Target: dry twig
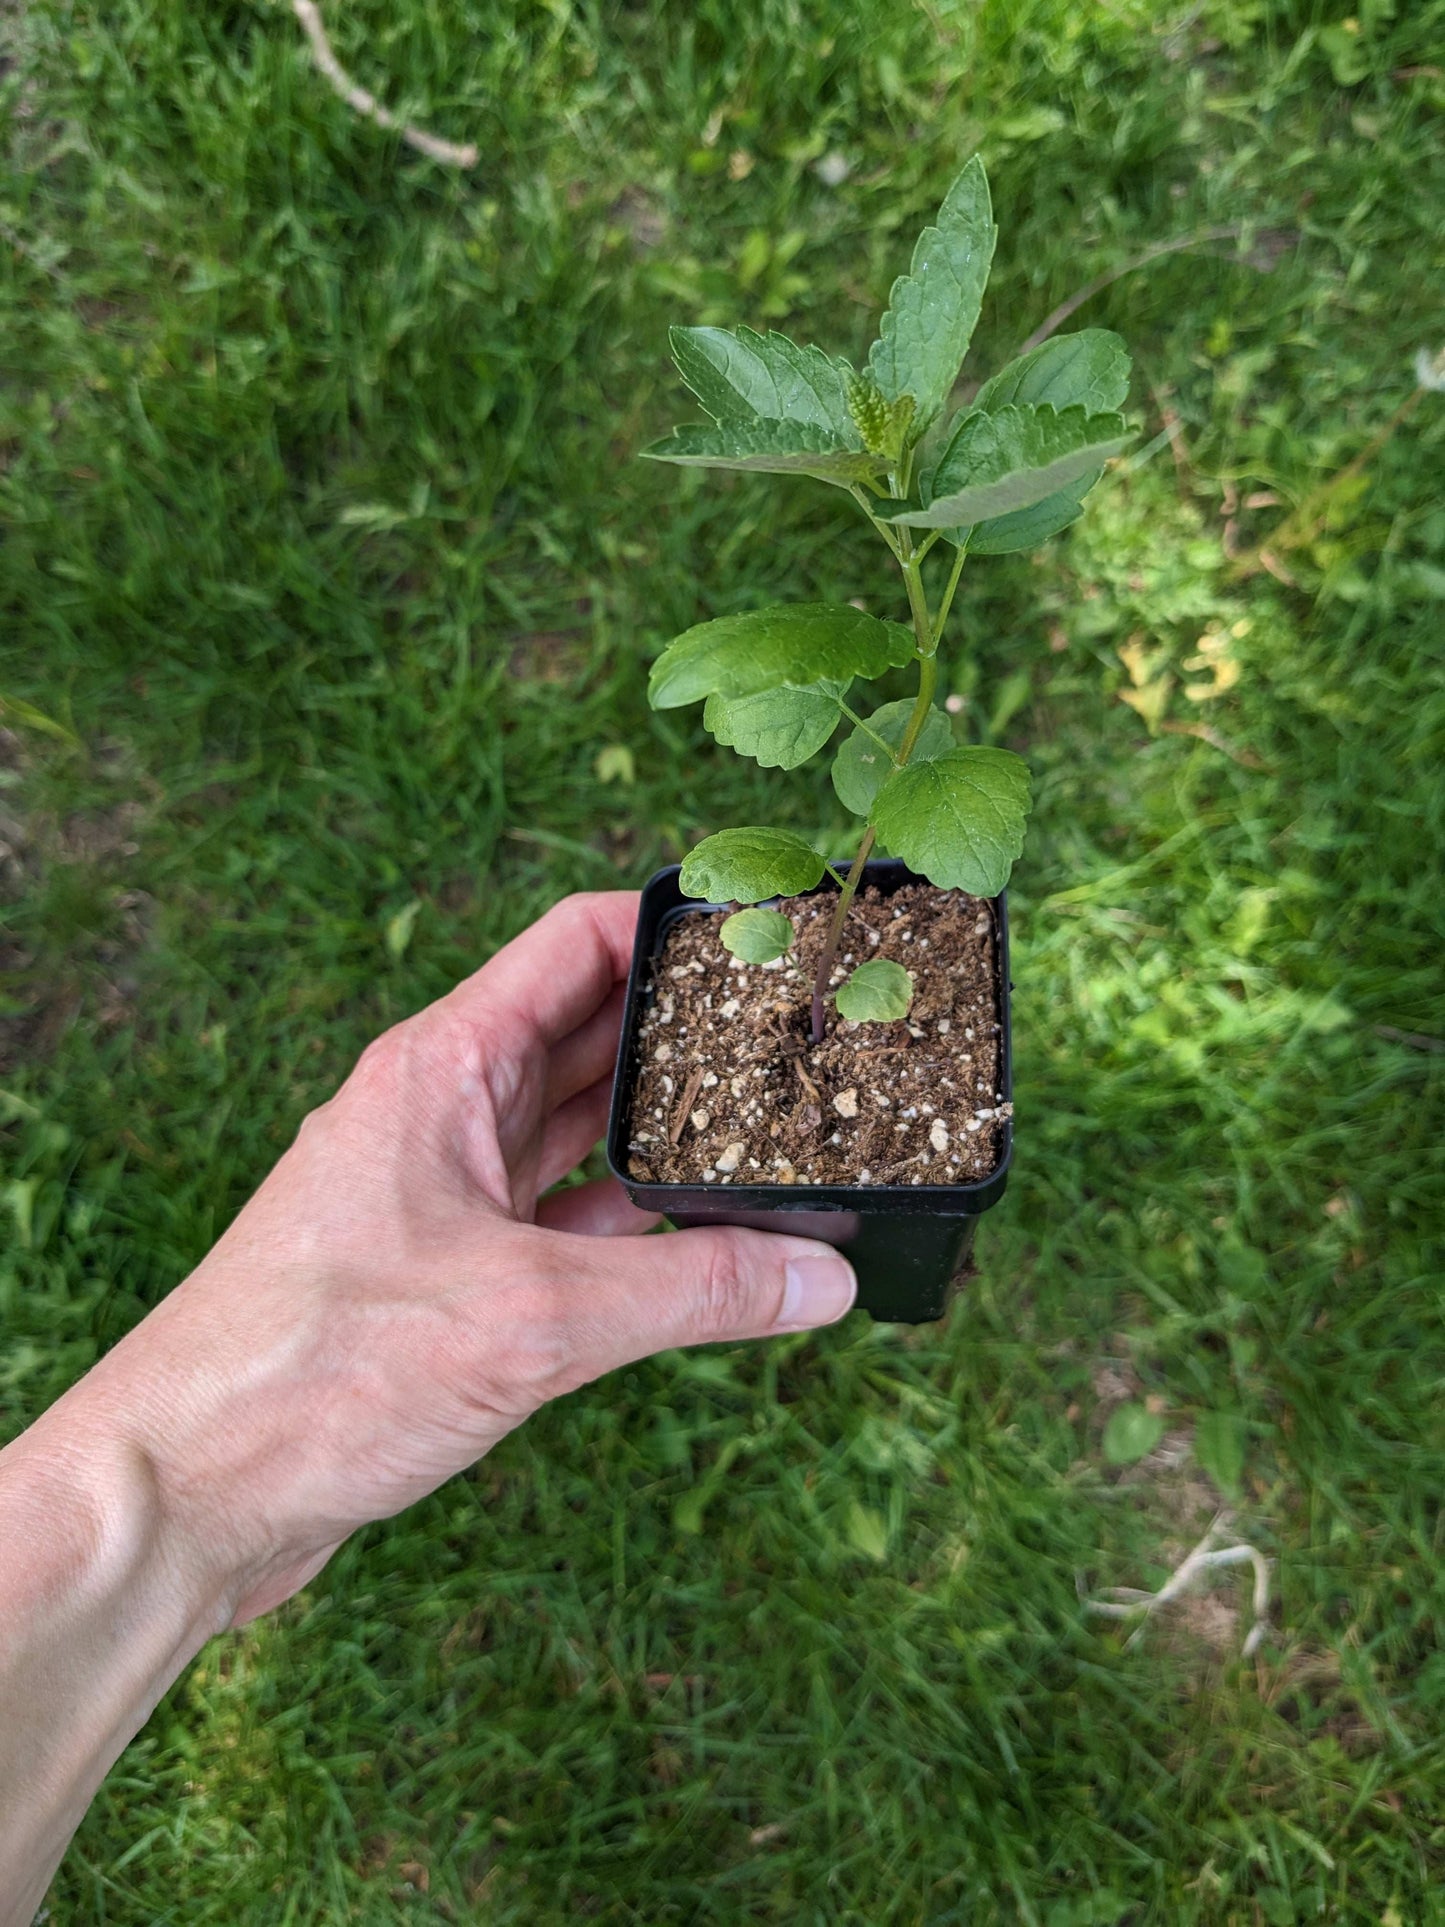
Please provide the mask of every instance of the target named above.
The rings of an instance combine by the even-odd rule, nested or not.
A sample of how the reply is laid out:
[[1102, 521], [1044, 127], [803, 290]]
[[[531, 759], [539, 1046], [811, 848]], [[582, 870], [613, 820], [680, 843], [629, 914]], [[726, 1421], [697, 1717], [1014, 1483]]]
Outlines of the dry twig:
[[375, 96], [351, 79], [335, 55], [314, 0], [291, 0], [292, 10], [307, 36], [315, 64], [337, 94], [354, 112], [385, 129], [396, 132], [416, 150], [445, 165], [468, 169], [477, 164], [480, 149], [473, 143], [453, 143], [398, 119]]
[[1201, 1573], [1247, 1563], [1254, 1569], [1253, 1622], [1241, 1649], [1243, 1658], [1253, 1657], [1265, 1637], [1269, 1602], [1269, 1561], [1254, 1547], [1242, 1542], [1219, 1547], [1215, 1542], [1230, 1526], [1228, 1511], [1219, 1513], [1206, 1533], [1156, 1593], [1125, 1587], [1105, 1587], [1103, 1599], [1083, 1599], [1084, 1610], [1095, 1615], [1119, 1619], [1141, 1617], [1143, 1622], [1130, 1635], [1127, 1646], [1138, 1644], [1150, 1614], [1178, 1599]]
[[[1207, 248], [1220, 241], [1243, 239], [1247, 224], [1240, 223], [1213, 227], [1153, 245], [1122, 265], [1099, 275], [1054, 309], [1022, 344], [1018, 352], [1023, 354], [1040, 345], [1092, 297], [1128, 274], [1135, 272], [1162, 257], [1178, 252]], [[1284, 231], [1266, 231], [1258, 240], [1275, 242], [1282, 238]], [[1261, 262], [1240, 256], [1244, 265], [1260, 268]]]
[[818, 1087], [803, 1067], [799, 1059], [795, 1057], [790, 1060], [793, 1068], [803, 1085], [808, 1096], [814, 1103], [821, 1105], [822, 1097]]
[[1375, 1034], [1389, 1041], [1396, 1042], [1408, 1048], [1429, 1053], [1445, 1053], [1445, 1040], [1428, 1034], [1408, 1031], [1388, 1024], [1376, 1023], [1372, 1027]]
[[695, 1066], [675, 1108], [668, 1132], [669, 1141], [674, 1147], [678, 1144], [694, 1103], [700, 1091], [703, 1074], [702, 1066]]
[[1207, 723], [1164, 719], [1157, 725], [1162, 732], [1186, 736], [1199, 740], [1220, 751], [1245, 768], [1262, 771], [1269, 766], [1252, 750], [1232, 745], [1222, 734]]

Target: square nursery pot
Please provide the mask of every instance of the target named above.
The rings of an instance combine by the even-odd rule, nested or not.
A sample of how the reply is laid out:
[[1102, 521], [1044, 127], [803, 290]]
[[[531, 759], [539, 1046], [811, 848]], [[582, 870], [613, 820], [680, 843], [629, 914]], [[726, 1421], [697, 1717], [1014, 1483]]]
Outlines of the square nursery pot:
[[[920, 1186], [884, 1185], [857, 1186], [643, 1182], [629, 1175], [628, 1146], [633, 1134], [630, 1113], [641, 1021], [655, 994], [655, 966], [670, 928], [682, 916], [729, 909], [684, 896], [678, 887], [679, 867], [659, 870], [644, 887], [630, 972], [606, 1147], [609, 1166], [636, 1206], [661, 1213], [679, 1228], [728, 1223], [826, 1240], [844, 1251], [854, 1266], [859, 1284], [857, 1306], [879, 1320], [918, 1323], [940, 1318], [954, 1289], [968, 1274], [977, 1221], [1004, 1193], [1012, 1149], [1012, 1121], [1004, 1120], [998, 1165], [988, 1178], [968, 1184]], [[999, 994], [1000, 1088], [1005, 1101], [1011, 1100], [1010, 987], [1006, 899], [995, 898]], [[867, 863], [864, 881], [886, 896], [908, 883], [925, 883], [900, 861], [880, 859]]]

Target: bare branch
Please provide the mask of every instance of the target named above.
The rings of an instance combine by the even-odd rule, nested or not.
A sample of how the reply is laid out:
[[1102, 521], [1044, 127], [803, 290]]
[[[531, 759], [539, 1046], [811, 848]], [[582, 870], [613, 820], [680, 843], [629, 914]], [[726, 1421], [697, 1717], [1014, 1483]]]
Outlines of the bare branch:
[[[1208, 228], [1185, 236], [1154, 244], [1126, 263], [1095, 278], [1053, 310], [1022, 344], [1017, 353], [1027, 353], [1047, 339], [1093, 296], [1123, 277], [1148, 265], [1155, 260], [1177, 252], [1208, 248], [1221, 241], [1243, 239], [1247, 228], [1243, 223]], [[1286, 237], [1284, 231], [1273, 231], [1259, 238], [1276, 243]], [[1263, 263], [1244, 255], [1242, 263], [1259, 269]]]
[[442, 164], [462, 168], [472, 168], [479, 160], [479, 148], [474, 143], [453, 143], [399, 120], [375, 96], [352, 80], [338, 60], [332, 48], [314, 0], [291, 0], [292, 10], [307, 36], [315, 64], [337, 94], [354, 112], [385, 129], [396, 132], [413, 148]]
[[[1266, 1635], [1269, 1604], [1269, 1561], [1253, 1546], [1240, 1542], [1221, 1547], [1215, 1542], [1229, 1531], [1229, 1512], [1220, 1512], [1204, 1536], [1156, 1593], [1128, 1587], [1106, 1587], [1102, 1599], [1083, 1598], [1084, 1611], [1099, 1616], [1146, 1621], [1151, 1614], [1178, 1599], [1202, 1573], [1247, 1563], [1253, 1568], [1252, 1624], [1241, 1649], [1243, 1658], [1253, 1657]], [[1128, 1646], [1137, 1644], [1144, 1629], [1142, 1622], [1129, 1637]]]

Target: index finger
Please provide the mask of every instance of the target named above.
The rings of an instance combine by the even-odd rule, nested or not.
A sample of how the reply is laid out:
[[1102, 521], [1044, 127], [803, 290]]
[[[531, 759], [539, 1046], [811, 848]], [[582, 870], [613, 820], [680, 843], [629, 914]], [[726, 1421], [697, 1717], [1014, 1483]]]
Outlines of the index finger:
[[638, 891], [580, 893], [563, 899], [508, 944], [445, 999], [469, 1013], [481, 1005], [526, 1028], [547, 1047], [571, 1033], [602, 1005], [615, 985], [628, 974], [640, 899]]

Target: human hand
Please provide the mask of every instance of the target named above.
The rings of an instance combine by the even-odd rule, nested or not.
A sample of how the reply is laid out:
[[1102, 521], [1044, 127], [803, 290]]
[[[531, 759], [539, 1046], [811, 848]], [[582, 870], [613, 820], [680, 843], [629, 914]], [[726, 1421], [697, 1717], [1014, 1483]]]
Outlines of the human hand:
[[612, 1179], [544, 1196], [595, 1144], [604, 1127], [638, 898], [624, 893], [567, 898], [448, 996], [374, 1042], [336, 1096], [305, 1120], [297, 1140], [203, 1264], [75, 1389], [103, 1427], [120, 1423], [150, 1465], [185, 1563], [212, 1592], [217, 1622], [240, 1623], [291, 1595], [358, 1525], [399, 1511], [475, 1460], [549, 1398], [657, 1350], [708, 1340], [741, 1339], [833, 1322], [852, 1304], [852, 1269], [828, 1245], [734, 1228], [642, 1237], [658, 1220], [635, 1210]]

